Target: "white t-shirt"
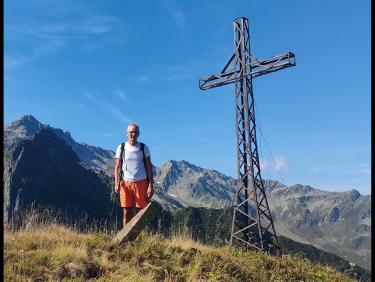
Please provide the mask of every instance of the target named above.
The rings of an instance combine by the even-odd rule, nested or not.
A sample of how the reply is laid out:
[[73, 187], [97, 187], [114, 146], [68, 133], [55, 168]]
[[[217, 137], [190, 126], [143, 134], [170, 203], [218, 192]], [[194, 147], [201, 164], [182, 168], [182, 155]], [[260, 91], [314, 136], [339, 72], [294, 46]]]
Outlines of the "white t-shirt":
[[[125, 142], [122, 167], [123, 173], [123, 179], [132, 182], [142, 180], [147, 178], [147, 174], [145, 168], [144, 160], [143, 155], [139, 141], [136, 145], [132, 145], [127, 142]], [[120, 159], [121, 149], [121, 143], [117, 148], [115, 158]], [[146, 144], [144, 150], [145, 158], [150, 157], [150, 152]]]

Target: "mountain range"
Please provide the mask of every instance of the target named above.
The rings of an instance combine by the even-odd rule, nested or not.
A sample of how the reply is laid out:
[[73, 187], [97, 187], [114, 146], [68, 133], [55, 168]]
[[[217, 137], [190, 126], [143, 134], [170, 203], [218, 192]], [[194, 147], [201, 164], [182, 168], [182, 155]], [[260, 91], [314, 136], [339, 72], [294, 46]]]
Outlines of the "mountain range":
[[[113, 216], [113, 182], [114, 152], [97, 147], [75, 142], [70, 133], [41, 123], [31, 115], [26, 115], [4, 127], [4, 221], [9, 222], [17, 211], [34, 201], [46, 206], [52, 205], [64, 211], [72, 218], [83, 217], [98, 220], [104, 220]], [[264, 180], [265, 189], [277, 233], [298, 242], [312, 245], [318, 248], [335, 254], [368, 269], [371, 269], [371, 197], [362, 195], [356, 190], [341, 192], [329, 192], [300, 184], [288, 186], [274, 180]], [[236, 180], [217, 171], [198, 167], [186, 161], [169, 160], [164, 165], [154, 168], [155, 190], [154, 200], [160, 203], [166, 211], [176, 211], [188, 207], [227, 208], [231, 206], [232, 198], [236, 188]]]
[[49, 129], [67, 144], [76, 154], [80, 160], [97, 172], [104, 171], [109, 174], [112, 174], [114, 169], [114, 165], [113, 161], [115, 154], [112, 150], [105, 150], [99, 147], [91, 146], [84, 143], [79, 143], [75, 142], [68, 131], [64, 131], [60, 129], [51, 127], [50, 125], [45, 125], [39, 122], [36, 118], [31, 115], [26, 115], [14, 121], [9, 125], [4, 127], [4, 148], [5, 150], [12, 145], [15, 145], [22, 141], [29, 140], [38, 132], [42, 129]]

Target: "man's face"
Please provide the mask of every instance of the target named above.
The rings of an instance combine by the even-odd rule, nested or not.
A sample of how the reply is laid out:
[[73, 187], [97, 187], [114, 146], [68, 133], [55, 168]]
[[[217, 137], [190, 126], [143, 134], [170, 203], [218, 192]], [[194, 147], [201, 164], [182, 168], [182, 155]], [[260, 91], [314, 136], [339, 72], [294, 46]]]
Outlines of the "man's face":
[[136, 126], [130, 126], [128, 129], [127, 134], [128, 140], [130, 144], [136, 143], [137, 141], [138, 135], [139, 137], [139, 132]]

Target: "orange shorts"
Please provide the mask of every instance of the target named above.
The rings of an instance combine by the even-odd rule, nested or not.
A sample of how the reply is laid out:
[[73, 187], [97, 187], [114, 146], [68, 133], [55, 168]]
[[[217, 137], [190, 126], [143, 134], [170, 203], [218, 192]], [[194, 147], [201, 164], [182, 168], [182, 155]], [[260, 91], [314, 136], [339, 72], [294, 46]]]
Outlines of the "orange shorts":
[[147, 206], [148, 202], [147, 193], [148, 185], [149, 183], [147, 179], [142, 180], [133, 182], [127, 181], [122, 181], [121, 186], [120, 193], [120, 197], [121, 207], [126, 208], [134, 207], [134, 206], [138, 208], [143, 208]]

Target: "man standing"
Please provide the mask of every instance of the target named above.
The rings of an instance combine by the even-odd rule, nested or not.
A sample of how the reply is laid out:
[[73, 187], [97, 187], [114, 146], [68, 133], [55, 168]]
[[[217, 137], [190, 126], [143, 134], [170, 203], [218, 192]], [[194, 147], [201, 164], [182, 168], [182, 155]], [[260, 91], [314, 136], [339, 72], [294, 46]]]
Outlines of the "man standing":
[[[153, 175], [152, 166], [149, 149], [146, 145], [136, 141], [140, 133], [138, 125], [133, 123], [128, 126], [127, 131], [127, 135], [128, 141], [123, 144], [123, 151], [121, 143], [117, 148], [115, 158], [116, 158], [114, 175], [115, 173], [115, 191], [117, 194], [120, 190], [120, 198], [121, 206], [123, 209], [123, 227], [134, 217], [133, 210], [135, 206], [137, 214], [142, 208], [147, 206], [149, 200], [152, 196], [154, 192], [153, 185]], [[123, 171], [122, 176], [120, 175], [120, 171]]]

